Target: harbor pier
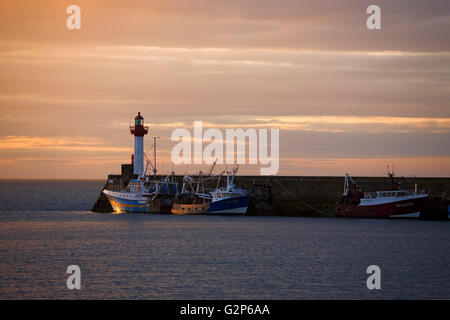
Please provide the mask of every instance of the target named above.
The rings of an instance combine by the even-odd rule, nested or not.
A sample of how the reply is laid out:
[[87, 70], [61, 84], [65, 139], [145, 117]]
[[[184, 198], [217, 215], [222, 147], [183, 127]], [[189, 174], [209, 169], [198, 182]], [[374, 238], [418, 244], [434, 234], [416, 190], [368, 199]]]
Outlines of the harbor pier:
[[[324, 176], [237, 176], [237, 183], [248, 190], [254, 190], [257, 197], [262, 199], [261, 204], [250, 205], [247, 215], [333, 217], [334, 217], [334, 205], [342, 194], [344, 183], [344, 177]], [[430, 195], [426, 206], [421, 215], [422, 219], [447, 219], [448, 209], [450, 202], [450, 178], [422, 177], [396, 177], [402, 187], [408, 189], [421, 188], [426, 190]], [[133, 176], [132, 165], [123, 164], [121, 175], [109, 175], [105, 187], [120, 189], [124, 187]], [[381, 190], [389, 188], [389, 180], [385, 177], [353, 177], [364, 190]], [[99, 197], [91, 210], [95, 212], [113, 212], [108, 200], [101, 191]], [[176, 180], [181, 184], [184, 176], [175, 176]]]

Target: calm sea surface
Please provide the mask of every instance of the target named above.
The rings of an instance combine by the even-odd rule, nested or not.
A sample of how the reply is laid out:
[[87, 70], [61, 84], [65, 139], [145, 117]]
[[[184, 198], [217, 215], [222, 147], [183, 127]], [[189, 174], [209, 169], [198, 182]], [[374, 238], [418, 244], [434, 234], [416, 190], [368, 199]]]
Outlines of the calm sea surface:
[[[221, 217], [122, 214], [118, 215], [93, 213], [89, 211], [103, 185], [103, 181], [0, 181], [0, 299], [84, 298], [105, 299], [387, 299], [450, 299], [450, 223], [445, 221], [386, 220], [262, 217]], [[68, 265], [78, 265], [81, 269], [81, 290], [67, 290], [66, 285], [66, 269]], [[374, 264], [381, 268], [381, 290], [368, 290], [366, 268]]]

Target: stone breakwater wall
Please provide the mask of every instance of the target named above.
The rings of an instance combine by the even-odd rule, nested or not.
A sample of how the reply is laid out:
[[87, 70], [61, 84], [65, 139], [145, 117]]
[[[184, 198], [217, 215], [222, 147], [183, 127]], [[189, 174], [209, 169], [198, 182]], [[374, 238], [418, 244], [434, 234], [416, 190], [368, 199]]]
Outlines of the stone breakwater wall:
[[[275, 176], [270, 178], [270, 191], [273, 196], [271, 204], [253, 207], [247, 214], [254, 215], [308, 216], [333, 216], [334, 205], [342, 193], [344, 185], [344, 177], [308, 176]], [[446, 214], [450, 198], [450, 178], [404, 177], [399, 177], [395, 179], [401, 183], [401, 187], [407, 189], [414, 189], [416, 184], [419, 189], [425, 189], [430, 195], [427, 215]], [[386, 177], [352, 177], [365, 191], [383, 190], [390, 188], [390, 180]], [[269, 177], [261, 176], [237, 176], [237, 183], [250, 190], [255, 185], [259, 186], [266, 185], [269, 181]], [[109, 212], [107, 200], [100, 196], [92, 211]], [[127, 179], [121, 175], [110, 175], [109, 179], [123, 184]], [[260, 193], [268, 192], [267, 188], [260, 188]], [[180, 183], [181, 189], [182, 176], [175, 177]], [[222, 183], [226, 180], [222, 177]]]

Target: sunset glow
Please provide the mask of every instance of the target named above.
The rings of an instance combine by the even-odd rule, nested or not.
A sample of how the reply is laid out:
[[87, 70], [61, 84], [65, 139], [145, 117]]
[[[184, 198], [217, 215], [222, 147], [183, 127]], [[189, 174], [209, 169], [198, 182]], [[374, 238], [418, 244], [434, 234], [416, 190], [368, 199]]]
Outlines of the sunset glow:
[[[365, 28], [365, 4], [358, 1], [331, 2], [327, 1], [188, 1], [162, 0], [125, 2], [121, 1], [76, 1], [82, 11], [82, 30], [67, 30], [65, 9], [72, 1], [44, 1], [24, 3], [8, 0], [0, 3], [0, 174], [2, 178], [104, 178], [108, 173], [120, 171], [120, 163], [129, 163], [133, 147], [133, 138], [129, 133], [130, 120], [140, 111], [151, 130], [144, 149], [151, 148], [151, 136], [161, 136], [158, 148], [160, 172], [177, 171], [180, 175], [195, 168], [173, 167], [170, 160], [170, 132], [179, 127], [191, 129], [195, 121], [203, 121], [204, 128], [280, 128], [280, 175], [342, 175], [349, 171], [354, 175], [383, 176], [387, 165], [396, 162], [397, 175], [450, 176], [450, 75], [449, 6], [441, 0], [426, 8], [403, 1], [378, 1], [383, 8], [383, 29], [373, 33]], [[241, 174], [258, 172], [256, 167], [242, 166]]]

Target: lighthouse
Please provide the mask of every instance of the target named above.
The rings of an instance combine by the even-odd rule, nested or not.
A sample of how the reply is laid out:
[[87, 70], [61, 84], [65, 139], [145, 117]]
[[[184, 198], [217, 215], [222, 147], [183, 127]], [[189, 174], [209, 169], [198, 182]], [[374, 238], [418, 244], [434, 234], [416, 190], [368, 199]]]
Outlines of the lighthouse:
[[134, 149], [134, 159], [133, 174], [139, 175], [144, 173], [144, 137], [148, 132], [148, 127], [144, 127], [144, 119], [138, 111], [138, 115], [135, 118], [134, 126], [130, 126], [130, 130], [131, 134], [135, 136]]

